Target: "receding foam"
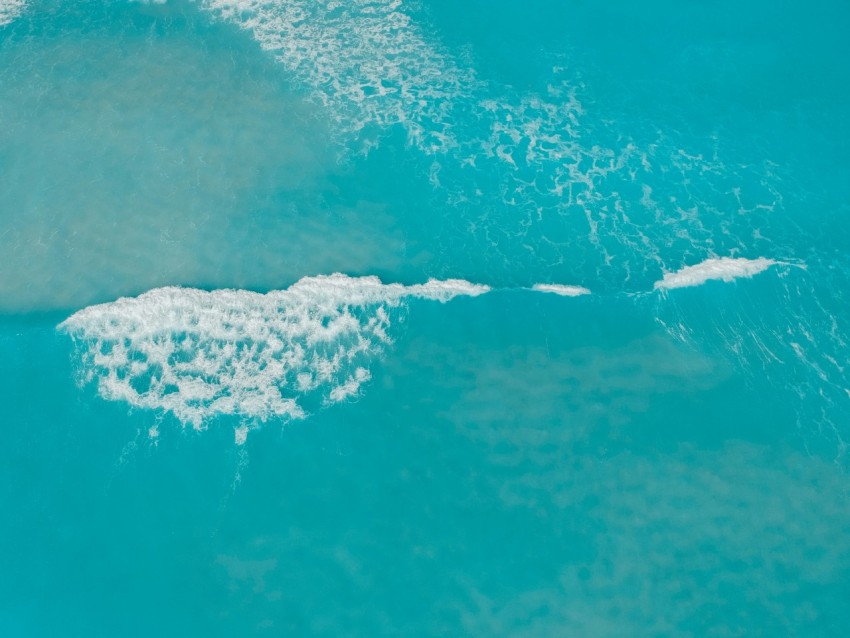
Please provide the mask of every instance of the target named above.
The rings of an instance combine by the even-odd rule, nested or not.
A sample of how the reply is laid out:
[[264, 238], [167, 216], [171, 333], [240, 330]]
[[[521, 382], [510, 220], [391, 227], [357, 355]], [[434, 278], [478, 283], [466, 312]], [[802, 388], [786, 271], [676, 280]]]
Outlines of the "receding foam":
[[[493, 206], [493, 196], [508, 208], [511, 218], [496, 221], [499, 234], [524, 236], [535, 259], [561, 262], [567, 250], [574, 259], [577, 246], [557, 241], [563, 225], [550, 223], [557, 215], [570, 225], [569, 235], [586, 239], [586, 249], [601, 257], [609, 285], [622, 278], [644, 286], [684, 248], [704, 259], [711, 256], [703, 247], [712, 221], [722, 221], [723, 234], [712, 238], [717, 251], [731, 250], [754, 236], [753, 229], [769, 228], [763, 218], [781, 202], [769, 172], [721, 162], [712, 148], [686, 149], [660, 131], [655, 139], [634, 139], [629, 131], [617, 128], [617, 118], [585, 118], [577, 76], [555, 66], [547, 89], [525, 94], [480, 78], [470, 65], [416, 22], [415, 4], [392, 0], [202, 0], [204, 9], [247, 30], [263, 48], [273, 53], [295, 82], [321, 104], [345, 146], [355, 140], [368, 149], [391, 127], [402, 127], [409, 145], [434, 158], [429, 178], [433, 186], [445, 189], [452, 204]], [[475, 225], [489, 246], [493, 231], [489, 223]], [[759, 182], [759, 193], [742, 193], [737, 184]], [[767, 243], [759, 229], [757, 243], [749, 248], [760, 251]], [[441, 170], [444, 163], [469, 170]], [[731, 221], [726, 211], [736, 209], [740, 214]]]
[[432, 280], [419, 285], [384, 284], [376, 277], [352, 277], [336, 274], [303, 278], [288, 289], [263, 294], [241, 290], [206, 291], [176, 287], [159, 288], [135, 297], [81, 309], [57, 327], [71, 335], [77, 344], [82, 363], [83, 382], [96, 382], [99, 394], [107, 400], [122, 400], [133, 406], [171, 412], [183, 423], [199, 429], [210, 419], [223, 414], [262, 420], [272, 417], [303, 418], [307, 413], [306, 405], [331, 404], [355, 395], [370, 377], [368, 364], [391, 339], [388, 334], [394, 314], [407, 297], [446, 302], [458, 296], [475, 296], [488, 292], [489, 287], [460, 280]]
[[711, 258], [692, 266], [686, 266], [677, 271], [664, 274], [663, 279], [654, 283], [654, 290], [667, 290], [677, 288], [698, 286], [710, 280], [718, 280], [729, 282], [739, 278], [750, 278], [779, 263], [771, 259], [763, 258], [752, 259], [722, 257], [724, 258]]
[[0, 27], [10, 23], [16, 19], [26, 7], [26, 0], [0, 0]]
[[272, 52], [300, 85], [304, 86], [325, 107], [344, 132], [357, 135], [367, 126], [403, 126], [410, 142], [428, 152], [442, 151], [455, 144], [447, 111], [457, 96], [464, 93], [473, 76], [459, 68], [450, 56], [428, 41], [403, 9], [400, 0], [206, 0], [202, 5], [218, 16], [249, 30], [263, 48]]
[[591, 294], [591, 291], [585, 287], [572, 285], [550, 284], [534, 284], [531, 289], [538, 292], [548, 293], [570, 297], [574, 297]]

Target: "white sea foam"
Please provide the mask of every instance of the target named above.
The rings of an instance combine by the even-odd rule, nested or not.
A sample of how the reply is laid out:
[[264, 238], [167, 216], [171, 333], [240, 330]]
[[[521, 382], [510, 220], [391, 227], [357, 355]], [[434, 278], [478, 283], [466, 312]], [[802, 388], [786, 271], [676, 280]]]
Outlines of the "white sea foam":
[[[769, 249], [761, 232], [764, 217], [782, 200], [761, 171], [719, 161], [713, 141], [701, 149], [684, 150], [660, 131], [655, 139], [634, 141], [629, 133], [598, 117], [588, 124], [577, 94], [582, 88], [558, 66], [552, 69], [552, 80], [545, 91], [524, 95], [479, 79], [474, 70], [417, 24], [410, 9], [400, 0], [203, 0], [202, 7], [248, 30], [260, 45], [274, 54], [293, 79], [321, 103], [346, 142], [356, 139], [369, 146], [373, 134], [401, 125], [409, 143], [427, 154], [442, 154], [429, 176], [434, 187], [443, 187], [452, 203], [489, 207], [500, 198], [511, 216], [477, 224], [474, 231], [493, 253], [493, 225], [508, 238], [522, 236], [535, 260], [562, 263], [567, 249], [573, 259], [590, 259], [577, 253], [577, 248], [594, 253], [610, 285], [625, 279], [641, 287], [654, 280], [659, 270], [669, 270], [667, 255], [711, 245], [710, 252]], [[567, 247], [556, 239], [564, 232], [574, 237], [586, 232], [587, 242]], [[761, 184], [764, 192], [741, 194], [740, 183]], [[473, 171], [438, 170], [444, 160]], [[740, 215], [731, 220], [727, 212], [736, 207]], [[705, 259], [712, 254], [706, 249], [698, 258]]]
[[[545, 93], [508, 96], [482, 100], [479, 121], [490, 129], [479, 136], [479, 147], [461, 146], [472, 151], [466, 163], [475, 168], [465, 177], [475, 179], [477, 174], [500, 174], [500, 196], [516, 220], [516, 235], [533, 248], [534, 259], [562, 263], [568, 244], [571, 260], [589, 259], [578, 252], [589, 249], [602, 255], [598, 273], [609, 286], [620, 286], [623, 279], [639, 289], [651, 283], [661, 271], [671, 270], [670, 257], [688, 251], [705, 260], [714, 252], [751, 250], [768, 251], [771, 245], [759, 230], [769, 228], [767, 217], [782, 198], [774, 189], [769, 167], [745, 167], [724, 162], [714, 153], [682, 150], [676, 141], [659, 132], [653, 141], [638, 141], [599, 118], [586, 119], [578, 95], [582, 88], [565, 81], [552, 81]], [[577, 231], [586, 230], [587, 243], [557, 241], [566, 226]], [[737, 183], [760, 184], [744, 193]], [[488, 239], [494, 235], [490, 229], [482, 229]], [[508, 220], [499, 219], [501, 233]], [[730, 218], [730, 209], [739, 213]], [[560, 72], [553, 68], [554, 80]]]
[[0, 27], [10, 23], [17, 18], [26, 7], [26, 0], [0, 0]]
[[579, 141], [581, 129], [579, 119], [583, 112], [575, 87], [563, 82], [550, 84], [545, 94], [482, 99], [478, 105], [482, 120], [488, 124], [489, 132], [481, 138], [479, 151], [486, 157], [497, 159], [538, 194], [549, 193], [560, 197], [569, 196], [569, 186], [591, 186], [590, 182], [602, 175], [610, 168], [609, 155], [599, 156], [600, 148], [586, 149]]
[[234, 440], [235, 444], [241, 446], [246, 442], [249, 430], [248, 426], [243, 424], [238, 427], [234, 429]]
[[727, 282], [740, 278], [750, 278], [779, 263], [771, 259], [763, 258], [752, 259], [723, 257], [725, 258], [712, 258], [692, 266], [687, 266], [677, 271], [664, 274], [663, 279], [655, 283], [654, 288], [658, 290], [666, 290], [676, 288], [698, 286], [710, 280], [721, 280]]
[[358, 134], [369, 125], [384, 127], [400, 125], [406, 130], [409, 141], [427, 152], [436, 152], [455, 145], [448, 113], [454, 99], [465, 91], [472, 81], [472, 74], [462, 71], [447, 54], [428, 42], [403, 8], [400, 0], [205, 0], [203, 5], [219, 17], [232, 21], [250, 31], [263, 48], [273, 52], [292, 76], [325, 106], [344, 132]]
[[472, 283], [465, 280], [455, 279], [441, 280], [429, 279], [426, 284], [420, 284], [409, 286], [405, 288], [405, 295], [418, 297], [442, 302], [446, 302], [458, 296], [470, 296], [475, 297], [490, 291], [490, 287], [485, 285]]
[[591, 294], [590, 290], [581, 286], [554, 284], [534, 284], [531, 289], [538, 292], [549, 293], [562, 296], [573, 297]]
[[103, 399], [127, 401], [131, 406], [169, 411], [184, 423], [201, 428], [207, 420], [220, 414], [265, 420], [273, 416], [303, 418], [309, 407], [338, 402], [357, 394], [369, 377], [368, 364], [384, 345], [391, 342], [388, 332], [393, 316], [405, 298], [414, 297], [445, 302], [462, 295], [475, 296], [487, 292], [490, 288], [461, 280], [431, 281], [418, 285], [384, 284], [376, 277], [352, 277], [338, 274], [303, 278], [288, 289], [261, 294], [242, 290], [205, 291], [175, 287], [155, 289], [136, 297], [84, 308], [58, 326], [75, 338], [82, 362], [83, 382], [94, 381]]

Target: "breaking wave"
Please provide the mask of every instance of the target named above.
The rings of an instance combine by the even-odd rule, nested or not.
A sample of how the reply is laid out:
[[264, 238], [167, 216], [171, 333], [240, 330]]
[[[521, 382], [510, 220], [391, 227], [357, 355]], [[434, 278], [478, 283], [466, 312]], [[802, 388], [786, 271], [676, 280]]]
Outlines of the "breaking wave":
[[406, 297], [446, 302], [458, 296], [475, 296], [488, 292], [489, 287], [460, 280], [431, 281], [418, 285], [384, 284], [376, 277], [352, 277], [336, 274], [303, 278], [288, 289], [264, 294], [241, 290], [206, 291], [175, 287], [155, 289], [136, 297], [84, 308], [58, 326], [71, 335], [78, 346], [84, 382], [96, 382], [99, 394], [106, 400], [122, 400], [133, 406], [170, 412], [183, 423], [200, 429], [207, 420], [223, 414], [265, 420], [271, 417], [304, 418], [309, 410], [341, 401], [358, 393], [362, 384], [370, 380], [369, 363], [391, 340], [388, 332]]
[[536, 284], [532, 286], [531, 290], [539, 292], [555, 294], [561, 296], [573, 297], [591, 294], [591, 291], [585, 287], [572, 285], [550, 284]]
[[677, 288], [698, 286], [712, 280], [718, 280], [729, 282], [739, 278], [750, 278], [780, 263], [771, 259], [763, 258], [751, 259], [722, 257], [724, 258], [711, 258], [692, 266], [686, 266], [677, 271], [664, 274], [663, 279], [654, 283], [654, 290], [667, 290]]
[[[57, 326], [77, 343], [82, 383], [94, 382], [103, 399], [124, 401], [132, 406], [169, 412], [184, 424], [200, 429], [211, 418], [228, 415], [264, 421], [272, 417], [302, 419], [315, 409], [356, 396], [371, 377], [369, 364], [392, 340], [389, 331], [410, 297], [445, 303], [459, 296], [475, 297], [491, 291], [491, 287], [459, 279], [435, 280], [416, 285], [384, 284], [375, 276], [353, 277], [338, 273], [324, 276], [305, 277], [286, 289], [263, 294], [244, 290], [202, 290], [178, 287], [157, 288], [134, 298], [124, 298], [82, 309]], [[710, 280], [730, 280], [752, 276], [781, 263], [769, 259], [715, 258], [668, 274], [654, 286], [657, 290], [699, 285]], [[592, 294], [583, 286], [539, 283], [526, 290], [570, 298]]]

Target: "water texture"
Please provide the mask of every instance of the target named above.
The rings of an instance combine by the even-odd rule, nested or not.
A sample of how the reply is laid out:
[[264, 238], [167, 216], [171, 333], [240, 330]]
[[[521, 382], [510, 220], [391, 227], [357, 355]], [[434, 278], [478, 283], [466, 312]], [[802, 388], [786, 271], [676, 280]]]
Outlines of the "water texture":
[[841, 2], [674, 3], [402, 0], [0, 0], [0, 509], [0, 635], [7, 636], [693, 636], [844, 636], [850, 634], [850, 361], [850, 235], [844, 231], [849, 199], [850, 8]]

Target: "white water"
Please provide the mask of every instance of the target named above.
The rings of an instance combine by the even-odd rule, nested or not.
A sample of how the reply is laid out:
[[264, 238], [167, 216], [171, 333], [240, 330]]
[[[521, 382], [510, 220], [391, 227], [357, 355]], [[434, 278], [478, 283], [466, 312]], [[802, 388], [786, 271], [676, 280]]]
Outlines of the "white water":
[[404, 127], [410, 141], [427, 152], [437, 152], [454, 145], [447, 112], [455, 98], [464, 93], [472, 82], [472, 74], [462, 71], [449, 56], [429, 43], [402, 7], [401, 0], [288, 0], [284, 2], [260, 0], [205, 0], [204, 6], [222, 18], [232, 21], [249, 30], [264, 49], [272, 51], [285, 68], [325, 106], [344, 132], [356, 135], [370, 124], [385, 127], [398, 124]]
[[10, 23], [18, 17], [25, 8], [26, 4], [25, 0], [0, 0], [0, 27]]
[[174, 287], [155, 289], [135, 298], [127, 298], [82, 309], [58, 326], [78, 342], [84, 382], [96, 382], [100, 396], [109, 400], [122, 400], [133, 406], [171, 412], [182, 422], [200, 429], [208, 419], [223, 414], [265, 420], [273, 416], [302, 419], [307, 413], [304, 401], [317, 405], [335, 403], [357, 394], [362, 384], [370, 380], [369, 363], [391, 339], [387, 332], [392, 322], [392, 313], [408, 296], [446, 302], [457, 296], [476, 296], [490, 291], [488, 287], [459, 280], [435, 281], [411, 286], [381, 283], [377, 277], [356, 278], [338, 274], [303, 278], [288, 289], [261, 294], [242, 290], [207, 291]]
[[591, 294], [591, 291], [585, 287], [572, 285], [550, 284], [534, 284], [531, 289], [538, 292], [549, 293], [562, 296], [573, 297]]
[[663, 279], [655, 283], [654, 288], [658, 290], [667, 290], [677, 288], [698, 286], [708, 281], [715, 280], [730, 282], [739, 278], [750, 278], [780, 263], [771, 259], [763, 258], [752, 259], [723, 257], [708, 259], [696, 265], [684, 267], [677, 271], [664, 274]]

